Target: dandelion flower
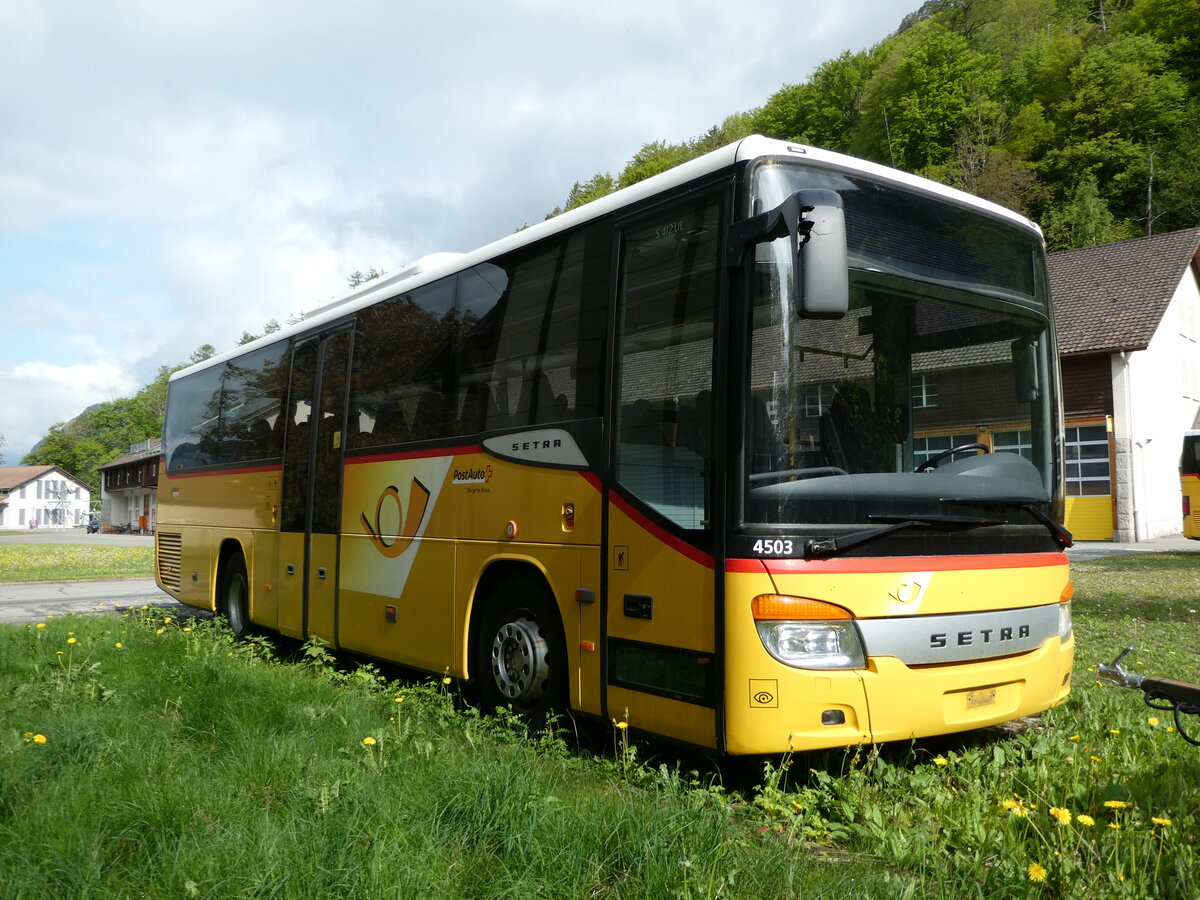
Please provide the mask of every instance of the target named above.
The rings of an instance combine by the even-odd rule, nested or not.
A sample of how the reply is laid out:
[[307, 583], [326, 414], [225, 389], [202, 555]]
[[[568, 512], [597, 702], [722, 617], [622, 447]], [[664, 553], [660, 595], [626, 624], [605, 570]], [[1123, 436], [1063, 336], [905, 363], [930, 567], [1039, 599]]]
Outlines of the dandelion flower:
[[116, 642], [114, 646], [118, 649], [122, 649], [124, 647], [123, 646], [122, 642]]
[[398, 704], [404, 702], [404, 698], [402, 697], [398, 697], [394, 699], [394, 702]]
[[1020, 818], [1024, 818], [1028, 817], [1029, 809], [1019, 804], [1011, 809], [1011, 813], [1015, 816]]
[[64, 655], [63, 652], [64, 651], [58, 650], [60, 651], [56, 651], [56, 655]]
[[443, 678], [441, 683], [444, 685], [448, 685], [450, 684], [452, 680], [449, 676]]
[[362, 739], [362, 744], [368, 747], [372, 747], [376, 745], [377, 741], [372, 736], [367, 736]]
[[1114, 729], [1110, 729], [1109, 733], [1113, 735], [1117, 735], [1121, 734], [1120, 729], [1112, 728]]
[[165, 629], [163, 628], [159, 628], [155, 631], [157, 635], [161, 635], [164, 633]]
[[1151, 716], [1147, 718], [1147, 723], [1152, 727], [1157, 727], [1159, 723], [1159, 719], [1155, 716]]
[[77, 643], [77, 639], [73, 637], [69, 637], [66, 642], [71, 645]]
[[1120, 800], [1108, 800], [1103, 803], [1105, 807], [1113, 809], [1124, 809], [1129, 808], [1130, 804], [1128, 802]]
[[1093, 818], [1089, 815], [1085, 814], [1080, 814], [1076, 816], [1076, 821], [1080, 824], [1089, 827], [1094, 826], [1095, 823]]
[[1066, 825], [1070, 824], [1072, 817], [1070, 811], [1064, 808], [1052, 807], [1049, 810], [1049, 814], [1058, 821], [1060, 825]]
[[1102, 762], [1102, 758], [1093, 754], [1089, 759], [1094, 763], [1098, 763]]
[[622, 721], [620, 722], [615, 722], [615, 727], [622, 730], [627, 729], [629, 723]]
[[37, 622], [36, 628], [40, 629], [44, 629], [47, 625], [43, 622], [39, 622], [38, 624]]
[[1035, 862], [1028, 865], [1027, 873], [1029, 880], [1038, 883], [1044, 882], [1047, 876], [1047, 871], [1043, 866]]
[[932, 760], [934, 764], [939, 767], [948, 765], [948, 760], [943, 756], [939, 755]]
[[181, 629], [184, 632], [188, 632], [192, 631], [191, 627], [185, 627]]
[[1011, 799], [1006, 799], [1000, 803], [1001, 808], [1007, 810], [1012, 810], [1020, 805], [1018, 801]]
[[1074, 734], [1069, 737], [1068, 740], [1077, 742], [1081, 740], [1081, 736], [1078, 734]]
[[1122, 827], [1120, 823], [1114, 822], [1109, 823], [1108, 827], [1113, 830], [1121, 830]]
[[1162, 827], [1169, 827], [1172, 823], [1171, 819], [1164, 817], [1151, 817], [1151, 821], [1156, 825]]

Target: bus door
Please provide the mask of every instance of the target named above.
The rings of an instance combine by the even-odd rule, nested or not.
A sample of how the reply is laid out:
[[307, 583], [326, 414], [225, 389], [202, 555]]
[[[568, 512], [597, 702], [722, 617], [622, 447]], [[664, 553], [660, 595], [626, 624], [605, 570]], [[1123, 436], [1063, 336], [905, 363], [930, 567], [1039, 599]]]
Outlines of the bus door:
[[608, 490], [605, 628], [605, 703], [609, 718], [698, 745], [716, 747], [721, 668], [716, 637], [716, 581], [713, 558], [712, 488], [714, 475], [713, 374], [715, 317], [721, 281], [720, 235], [725, 194], [721, 191], [659, 209], [626, 224], [621, 231], [621, 258], [612, 437], [613, 481]]
[[351, 343], [349, 328], [300, 342], [293, 352], [291, 387], [286, 424], [281, 510], [279, 631], [301, 639], [314, 635], [336, 644], [340, 500], [346, 413], [347, 375]]

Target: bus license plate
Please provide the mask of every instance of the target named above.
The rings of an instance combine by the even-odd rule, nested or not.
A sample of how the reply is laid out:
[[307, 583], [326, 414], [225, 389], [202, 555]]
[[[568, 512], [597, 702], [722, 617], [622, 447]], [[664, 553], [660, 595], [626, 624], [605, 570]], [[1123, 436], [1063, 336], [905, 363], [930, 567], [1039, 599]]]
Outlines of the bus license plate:
[[968, 709], [973, 709], [994, 704], [997, 697], [997, 690], [993, 688], [984, 690], [971, 691], [967, 693], [966, 697]]

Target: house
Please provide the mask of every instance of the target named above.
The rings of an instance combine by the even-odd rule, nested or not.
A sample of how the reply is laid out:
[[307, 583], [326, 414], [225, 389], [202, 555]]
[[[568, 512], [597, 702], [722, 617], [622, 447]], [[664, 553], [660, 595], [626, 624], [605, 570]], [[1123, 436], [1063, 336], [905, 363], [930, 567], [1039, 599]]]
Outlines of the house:
[[106, 531], [130, 529], [144, 533], [153, 533], [157, 516], [157, 489], [162, 442], [159, 438], [135, 444], [128, 453], [101, 466], [101, 528]]
[[1178, 466], [1184, 432], [1200, 426], [1200, 227], [1109, 244], [1050, 254], [1048, 261], [1063, 376], [1067, 481], [1066, 527], [1080, 540], [1135, 541], [1179, 533], [1183, 524]]
[[89, 520], [91, 488], [55, 465], [0, 467], [0, 529], [85, 526]]

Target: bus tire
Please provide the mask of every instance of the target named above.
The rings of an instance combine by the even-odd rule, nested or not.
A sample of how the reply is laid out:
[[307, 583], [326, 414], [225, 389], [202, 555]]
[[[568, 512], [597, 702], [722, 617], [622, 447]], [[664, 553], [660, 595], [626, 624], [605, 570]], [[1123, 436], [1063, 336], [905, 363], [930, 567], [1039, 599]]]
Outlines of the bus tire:
[[249, 615], [249, 585], [245, 560], [241, 551], [232, 551], [222, 566], [218, 583], [217, 612], [226, 619], [231, 630], [237, 637], [244, 637], [252, 633], [252, 627]]
[[534, 730], [543, 728], [554, 710], [565, 710], [568, 693], [568, 663], [560, 616], [552, 594], [543, 580], [530, 574], [520, 573], [504, 578], [489, 592], [475, 651], [475, 661], [481, 699], [484, 709], [511, 708]]

